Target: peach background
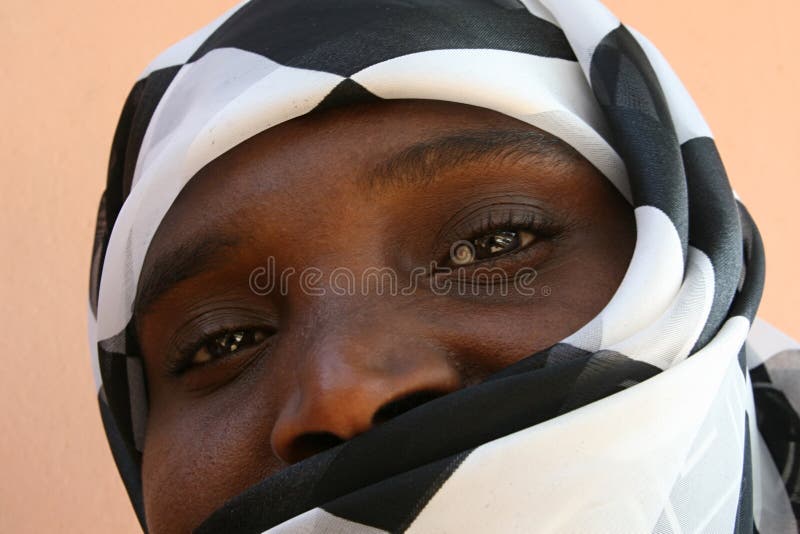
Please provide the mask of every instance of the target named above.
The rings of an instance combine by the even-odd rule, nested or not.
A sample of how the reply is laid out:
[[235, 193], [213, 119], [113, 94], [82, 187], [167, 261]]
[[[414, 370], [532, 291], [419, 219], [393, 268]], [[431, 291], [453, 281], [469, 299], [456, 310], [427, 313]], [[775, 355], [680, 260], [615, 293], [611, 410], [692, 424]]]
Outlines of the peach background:
[[[236, 3], [232, 0], [74, 0], [70, 2], [3, 1], [0, 7], [0, 49], [5, 53], [0, 63], [0, 186], [0, 239], [2, 254], [0, 277], [0, 350], [3, 360], [0, 382], [0, 532], [138, 532], [138, 526], [116, 474], [98, 416], [88, 357], [85, 317], [89, 258], [96, 206], [102, 188], [111, 138], [121, 106], [137, 74], [155, 54]], [[660, 47], [694, 95], [714, 131], [733, 183], [764, 233], [768, 256], [768, 281], [760, 315], [800, 339], [800, 326], [794, 313], [800, 303], [800, 288], [795, 281], [795, 204], [800, 193], [800, 113], [794, 97], [800, 93], [800, 81], [795, 54], [800, 48], [800, 4], [795, 0], [725, 0], [649, 2], [638, 0], [607, 0], [607, 4], [625, 21], [640, 30]]]

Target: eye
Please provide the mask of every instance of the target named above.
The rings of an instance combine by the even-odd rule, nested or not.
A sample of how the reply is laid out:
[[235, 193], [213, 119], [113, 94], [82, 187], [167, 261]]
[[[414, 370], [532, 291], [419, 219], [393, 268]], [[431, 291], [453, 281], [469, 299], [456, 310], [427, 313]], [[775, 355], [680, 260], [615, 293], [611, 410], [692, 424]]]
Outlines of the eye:
[[517, 251], [531, 244], [535, 239], [534, 233], [524, 230], [501, 230], [489, 233], [474, 239], [457, 241], [451, 246], [450, 253], [451, 262], [458, 266], [463, 266]]
[[268, 337], [266, 331], [259, 329], [241, 329], [239, 330], [233, 330], [214, 335], [206, 340], [202, 341], [200, 346], [193, 354], [188, 365], [199, 365], [223, 357], [235, 354], [243, 350], [260, 344]]

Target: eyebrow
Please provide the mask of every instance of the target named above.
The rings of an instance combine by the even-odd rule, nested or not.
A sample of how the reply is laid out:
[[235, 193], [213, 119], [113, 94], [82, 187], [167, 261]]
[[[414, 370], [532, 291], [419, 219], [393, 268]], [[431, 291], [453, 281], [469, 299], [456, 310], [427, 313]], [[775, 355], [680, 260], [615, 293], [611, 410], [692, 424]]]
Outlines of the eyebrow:
[[581, 161], [582, 157], [573, 147], [562, 140], [540, 130], [470, 130], [421, 141], [406, 148], [374, 166], [366, 180], [366, 187], [370, 190], [412, 185], [425, 185], [433, 182], [439, 174], [456, 166], [488, 159], [495, 163], [516, 163], [523, 159], [529, 159], [552, 168], [567, 167]]
[[174, 248], [159, 256], [150, 264], [144, 266], [137, 289], [137, 293], [134, 302], [134, 314], [145, 312], [150, 305], [169, 290], [181, 282], [202, 273], [215, 264], [219, 264], [222, 253], [236, 247], [240, 241], [229, 235], [223, 234], [217, 231], [194, 234], [187, 240], [181, 242]]
[[[510, 163], [528, 159], [556, 168], [572, 165], [583, 159], [573, 147], [558, 138], [539, 130], [466, 130], [417, 142], [390, 156], [373, 167], [366, 180], [366, 186], [371, 192], [393, 187], [423, 186], [432, 182], [442, 172], [460, 165], [489, 159], [493, 163]], [[196, 234], [157, 258], [143, 269], [134, 302], [134, 315], [144, 313], [160, 297], [179, 283], [199, 274], [216, 264], [223, 253], [237, 246], [241, 242], [232, 236], [216, 231]]]

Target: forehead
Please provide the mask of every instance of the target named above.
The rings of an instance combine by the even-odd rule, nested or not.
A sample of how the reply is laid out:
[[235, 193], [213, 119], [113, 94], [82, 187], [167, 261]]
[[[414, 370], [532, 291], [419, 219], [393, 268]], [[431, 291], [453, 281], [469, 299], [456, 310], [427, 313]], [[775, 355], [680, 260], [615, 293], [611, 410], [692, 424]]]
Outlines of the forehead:
[[[442, 206], [457, 188], [468, 189], [489, 181], [513, 189], [516, 185], [503, 173], [513, 162], [532, 162], [545, 174], [557, 179], [540, 179], [543, 196], [568, 192], [563, 177], [594, 168], [571, 147], [559, 139], [528, 124], [490, 110], [455, 103], [432, 101], [394, 101], [329, 110], [288, 122], [257, 135], [208, 164], [184, 188], [160, 224], [145, 257], [136, 308], [147, 305], [150, 296], [179, 271], [182, 277], [192, 275], [200, 266], [250, 247], [251, 253], [273, 240], [288, 236], [310, 242], [312, 234], [317, 247], [336, 249], [355, 227], [385, 224], [386, 213], [410, 204], [425, 203]], [[434, 184], [439, 192], [430, 192]]]
[[[426, 166], [443, 167], [490, 155], [513, 151], [535, 158], [548, 165], [588, 165], [582, 157], [564, 142], [524, 122], [488, 109], [444, 101], [405, 100], [365, 104], [329, 110], [298, 118], [265, 131], [232, 149], [203, 168], [184, 188], [164, 218], [150, 248], [158, 248], [160, 239], [194, 231], [196, 226], [218, 226], [221, 220], [240, 213], [243, 206], [257, 197], [270, 200], [267, 206], [271, 212], [315, 205], [321, 208], [330, 203], [333, 193], [351, 189], [374, 193], [381, 185], [410, 179], [409, 172]], [[456, 161], [446, 161], [449, 153]]]

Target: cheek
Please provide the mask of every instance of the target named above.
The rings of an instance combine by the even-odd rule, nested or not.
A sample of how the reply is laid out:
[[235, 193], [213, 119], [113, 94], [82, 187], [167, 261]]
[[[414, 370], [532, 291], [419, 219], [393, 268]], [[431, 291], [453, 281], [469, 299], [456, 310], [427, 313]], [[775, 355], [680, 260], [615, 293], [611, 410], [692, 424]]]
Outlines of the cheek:
[[583, 229], [576, 229], [567, 240], [559, 244], [557, 254], [537, 269], [537, 277], [528, 287], [533, 290], [533, 296], [521, 296], [511, 287], [509, 296], [488, 299], [442, 300], [427, 303], [427, 319], [436, 330], [434, 335], [445, 342], [451, 352], [456, 355], [460, 366], [473, 376], [469, 383], [479, 381], [488, 375], [564, 339], [593, 319], [607, 304], [616, 292], [629, 264], [635, 240], [633, 217], [622, 211], [619, 220], [607, 220]]
[[537, 283], [548, 289], [548, 295], [540, 293], [543, 311], [548, 317], [547, 325], [553, 329], [554, 342], [566, 337], [587, 323], [605, 307], [617, 291], [628, 269], [635, 245], [636, 237], [635, 217], [632, 208], [605, 179], [598, 179], [575, 197], [575, 204], [580, 215], [566, 237], [558, 245], [558, 253], [540, 269]]
[[[512, 295], [495, 298], [454, 298], [439, 296], [419, 298], [402, 307], [383, 305], [377, 307], [381, 324], [414, 324], [403, 332], [406, 339], [427, 338], [445, 347], [468, 385], [565, 338], [592, 319], [605, 306], [618, 287], [629, 264], [635, 240], [635, 225], [630, 207], [612, 201], [592, 209], [604, 210], [589, 218], [591, 224], [577, 225], [559, 245], [553, 257], [537, 268], [533, 296]], [[284, 398], [288, 398], [288, 384], [293, 383], [285, 369], [270, 368], [271, 363], [260, 363], [249, 368], [235, 381], [206, 396], [191, 398], [169, 389], [151, 390], [151, 409], [148, 419], [142, 474], [147, 521], [152, 533], [190, 531], [230, 498], [286, 466], [271, 453], [270, 436]], [[414, 319], [402, 322], [404, 312]]]
[[151, 532], [187, 532], [198, 526], [209, 515], [226, 501], [260, 480], [286, 466], [271, 454], [269, 431], [273, 424], [269, 399], [252, 393], [254, 387], [245, 375], [235, 383], [194, 401], [173, 397], [167, 402], [154, 402], [149, 415], [143, 454], [142, 477], [146, 518]]

